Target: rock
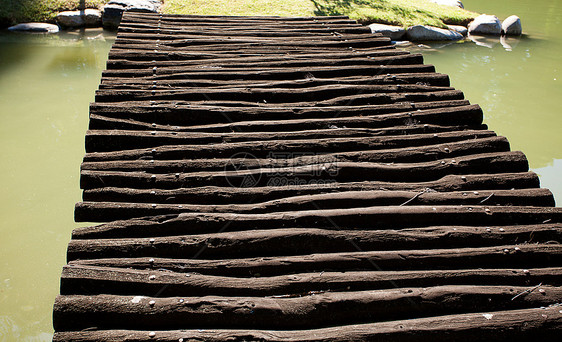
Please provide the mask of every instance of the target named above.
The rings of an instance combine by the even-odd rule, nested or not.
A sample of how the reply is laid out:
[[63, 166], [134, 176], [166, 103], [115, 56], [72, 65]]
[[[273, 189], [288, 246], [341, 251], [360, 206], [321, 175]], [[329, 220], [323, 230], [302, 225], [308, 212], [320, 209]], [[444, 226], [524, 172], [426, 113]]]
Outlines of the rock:
[[59, 27], [56, 25], [44, 23], [22, 23], [14, 26], [9, 27], [8, 30], [13, 31], [23, 32], [42, 33], [55, 33], [59, 32]]
[[457, 25], [448, 25], [448, 27], [449, 29], [457, 32], [464, 36], [465, 36], [468, 34], [468, 30], [466, 27]]
[[100, 11], [96, 9], [87, 9], [83, 12], [79, 11], [67, 11], [59, 13], [56, 18], [58, 24], [62, 27], [66, 27], [71, 28], [88, 26], [86, 27], [96, 27], [101, 26], [102, 16]]
[[501, 26], [501, 33], [504, 35], [509, 35], [518, 36], [522, 34], [522, 28], [521, 21], [519, 17], [515, 15], [512, 15], [504, 20]]
[[157, 0], [111, 0], [104, 6], [102, 20], [104, 28], [116, 29], [119, 25], [123, 11], [130, 11], [143, 12], [156, 13], [161, 6], [161, 2]]
[[464, 38], [461, 34], [455, 31], [438, 28], [424, 25], [418, 25], [407, 28], [407, 38], [411, 41], [433, 41], [454, 40], [458, 40]]
[[496, 35], [500, 36], [501, 32], [501, 23], [496, 16], [483, 14], [475, 18], [473, 22], [471, 22], [468, 28], [469, 35], [470, 34]]
[[431, 2], [442, 5], [457, 7], [464, 9], [463, 3], [459, 0], [428, 0]]
[[401, 40], [407, 32], [401, 27], [374, 23], [369, 25], [369, 29], [370, 28], [372, 33], [380, 33], [384, 36], [389, 37], [394, 41]]

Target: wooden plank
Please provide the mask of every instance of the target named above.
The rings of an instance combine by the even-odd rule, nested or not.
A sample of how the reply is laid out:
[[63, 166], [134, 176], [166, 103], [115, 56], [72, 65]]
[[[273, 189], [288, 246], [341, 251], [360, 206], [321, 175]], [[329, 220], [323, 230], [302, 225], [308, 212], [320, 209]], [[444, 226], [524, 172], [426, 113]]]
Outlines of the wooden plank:
[[491, 206], [477, 205], [464, 207], [456, 206], [395, 206], [326, 210], [301, 211], [259, 214], [215, 213], [184, 213], [177, 215], [149, 216], [144, 218], [110, 222], [98, 226], [78, 228], [73, 231], [74, 236], [105, 238], [170, 236], [175, 235], [216, 233], [222, 231], [243, 231], [257, 229], [296, 228], [319, 228], [335, 230], [346, 229], [360, 230], [413, 228], [439, 225], [444, 226], [457, 224], [480, 226], [507, 225], [523, 225], [562, 222], [562, 208], [507, 206]]
[[[150, 149], [141, 149], [105, 152], [88, 152], [83, 161], [133, 160], [150, 157], [156, 159], [215, 158], [224, 157], [228, 158], [237, 153], [246, 152], [256, 158], [270, 157], [272, 152], [281, 152], [285, 153], [298, 152], [312, 154], [324, 154], [330, 151], [342, 152], [347, 151], [375, 150], [441, 144], [449, 142], [455, 142], [472, 139], [487, 138], [495, 136], [494, 132], [486, 130], [465, 130], [461, 131], [403, 135], [374, 136], [366, 137], [333, 137], [317, 139], [306, 139], [227, 142], [215, 144], [193, 145], [172, 145], [159, 147], [154, 151]], [[160, 132], [154, 131], [151, 135], [157, 136]]]
[[[241, 107], [231, 108], [212, 106], [190, 106], [185, 103], [155, 103], [146, 102], [94, 103], [90, 105], [90, 117], [97, 115], [120, 119], [128, 119], [158, 125], [166, 125], [167, 129], [206, 132], [274, 131], [288, 131], [330, 128], [336, 127], [373, 128], [422, 124], [434, 124], [447, 126], [468, 125], [481, 125], [483, 116], [481, 108], [476, 105], [468, 107], [468, 101], [459, 100], [419, 103], [411, 102], [394, 104], [363, 106], [343, 106], [315, 108], [301, 108]], [[91, 119], [90, 129], [95, 129], [98, 123]]]
[[407, 288], [372, 291], [327, 293], [321, 293], [294, 298], [217, 297], [213, 296], [197, 297], [172, 297], [166, 298], [142, 297], [137, 302], [129, 296], [102, 295], [90, 296], [77, 295], [57, 297], [54, 306], [55, 329], [59, 331], [78, 330], [94, 327], [98, 329], [150, 329], [154, 330], [208, 328], [267, 329], [308, 329], [336, 325], [344, 325], [356, 323], [424, 317], [473, 312], [509, 310], [547, 306], [562, 300], [562, 288], [549, 286], [540, 287], [544, 292], [535, 291], [514, 301], [510, 300], [516, 294], [529, 289], [521, 286], [439, 286], [426, 288]]
[[[116, 77], [123, 78], [154, 77], [154, 80], [180, 79], [191, 78], [195, 79], [199, 78], [216, 79], [230, 79], [235, 78], [249, 80], [273, 80], [300, 79], [307, 75], [311, 75], [316, 78], [363, 75], [364, 76], [371, 76], [385, 74], [416, 73], [422, 73], [435, 72], [434, 66], [418, 64], [410, 65], [395, 65], [388, 63], [387, 64], [363, 66], [327, 66], [311, 67], [289, 68], [281, 68], [264, 70], [260, 68], [250, 68], [242, 71], [236, 68], [206, 69], [201, 68], [195, 69], [189, 69], [181, 67], [165, 67], [149, 69], [106, 70], [102, 73], [102, 78], [109, 78]], [[146, 47], [150, 50], [154, 50], [154, 47]], [[132, 47], [128, 43], [127, 47]]]
[[[332, 85], [342, 84], [349, 85], [406, 84], [411, 84], [418, 83], [433, 86], [442, 86], [447, 87], [450, 85], [448, 76], [443, 74], [433, 73], [412, 73], [413, 74], [381, 75], [377, 75], [365, 77], [361, 76], [355, 76], [336, 78], [306, 78], [294, 80], [260, 81], [262, 82], [238, 80], [216, 80], [210, 79], [168, 80], [159, 82], [149, 79], [141, 79], [119, 78], [103, 79], [100, 85], [100, 89], [112, 89], [129, 88], [150, 89], [155, 85], [158, 87], [167, 86], [173, 88], [200, 88], [205, 87], [222, 89], [236, 86], [247, 88], [304, 88], [313, 86]], [[137, 51], [134, 55], [138, 55]]]
[[230, 295], [259, 297], [272, 296], [300, 295], [317, 291], [328, 291], [332, 292], [374, 290], [379, 289], [393, 289], [399, 287], [423, 287], [439, 285], [483, 285], [534, 286], [541, 283], [557, 286], [561, 286], [562, 268], [502, 269], [487, 269], [382, 271], [317, 272], [313, 273], [304, 273], [267, 277], [230, 277], [174, 272], [162, 270], [136, 270], [121, 268], [69, 265], [63, 268], [61, 279], [61, 295], [86, 294], [91, 295], [111, 293], [117, 295], [152, 296], [157, 293], [162, 297], [183, 296]]
[[442, 193], [430, 192], [370, 191], [343, 192], [291, 197], [265, 202], [246, 204], [226, 204], [222, 205], [184, 204], [179, 205], [167, 200], [157, 201], [153, 198], [152, 203], [102, 202], [78, 202], [75, 207], [75, 220], [79, 222], [104, 222], [145, 216], [149, 212], [153, 215], [177, 214], [191, 212], [212, 213], [243, 213], [252, 214], [274, 212], [305, 210], [354, 208], [363, 207], [394, 205], [477, 205], [484, 203], [488, 205], [545, 206], [554, 206], [554, 197], [548, 189], [526, 189], [524, 190], [504, 190], [461, 192], [446, 192]]
[[[189, 240], [195, 240], [198, 236], [154, 238], [155, 242], [147, 244], [146, 238], [130, 239], [77, 240], [70, 243], [67, 255], [68, 261], [105, 258], [122, 258], [112, 261], [112, 267], [125, 268], [135, 264], [138, 269], [140, 263], [144, 263], [147, 269], [163, 269], [179, 272], [194, 272], [199, 274], [223, 276], [275, 276], [289, 274], [334, 271], [369, 271], [374, 268], [382, 270], [413, 270], [450, 269], [516, 267], [536, 268], [541, 267], [553, 267], [559, 265], [562, 260], [562, 247], [554, 245], [504, 245], [478, 248], [415, 250], [367, 251], [337, 252], [333, 250], [328, 253], [302, 254], [291, 256], [264, 256], [245, 258], [230, 258], [226, 255], [214, 255], [208, 252], [206, 257], [227, 259], [192, 259], [204, 245], [199, 243], [195, 246]], [[562, 226], [558, 226], [558, 235], [562, 230]], [[148, 262], [149, 258], [158, 258], [152, 262]]]
[[218, 187], [208, 186], [172, 189], [144, 189], [105, 187], [84, 190], [82, 198], [86, 201], [116, 201], [150, 203], [189, 203], [212, 204], [245, 203], [252, 203], [258, 198], [265, 201], [295, 196], [300, 196], [343, 191], [414, 191], [418, 193], [428, 189], [441, 192], [446, 191], [474, 191], [512, 189], [539, 188], [539, 178], [534, 172], [524, 172], [522, 173], [481, 174], [473, 174], [464, 176], [456, 175], [448, 175], [434, 181], [424, 182], [380, 182], [376, 181], [329, 183], [291, 184], [263, 187]]
[[138, 188], [153, 188], [170, 189], [182, 187], [206, 186], [232, 186], [236, 187], [275, 186], [284, 184], [277, 184], [278, 180], [290, 180], [294, 179], [302, 183], [325, 183], [358, 181], [417, 182], [436, 180], [448, 174], [462, 175], [486, 172], [490, 173], [517, 172], [524, 172], [528, 170], [528, 163], [523, 153], [519, 152], [505, 152], [466, 156], [429, 162], [392, 164], [361, 162], [326, 162], [292, 167], [241, 169], [235, 166], [226, 170], [160, 174], [148, 174], [144, 172], [98, 171], [81, 170], [80, 186], [84, 189], [112, 186]]
[[[238, 111], [233, 111], [224, 107], [220, 110], [214, 111], [210, 107], [197, 109], [176, 107], [172, 104], [164, 108], [155, 104], [152, 109], [148, 106], [130, 104], [126, 106], [120, 106], [115, 103], [112, 112], [107, 104], [92, 104], [89, 129], [106, 129], [110, 128], [127, 129], [170, 130], [182, 132], [281, 132], [320, 129], [333, 129], [346, 127], [359, 128], [385, 128], [405, 125], [413, 127], [450, 126], [457, 127], [468, 126], [475, 129], [483, 129], [482, 122], [483, 114], [479, 106], [465, 107], [469, 101], [461, 100], [427, 103], [403, 103], [396, 105], [385, 105], [373, 106], [370, 112], [360, 107], [336, 107], [330, 118], [324, 108], [301, 108], [290, 111], [286, 109], [258, 108], [247, 108], [237, 107]], [[177, 114], [188, 111], [189, 117]], [[294, 118], [312, 116], [306, 119]], [[211, 123], [196, 123], [202, 121]]]
[[[341, 342], [350, 340], [364, 342], [382, 339], [395, 342], [412, 341], [412, 336], [421, 340], [444, 341], [464, 341], [468, 342], [497, 340], [500, 335], [502, 339], [513, 341], [527, 341], [537, 339], [544, 341], [555, 341], [557, 334], [562, 327], [562, 315], [556, 306], [538, 309], [539, 308], [506, 311], [450, 315], [415, 319], [333, 327], [310, 330], [285, 331], [209, 329], [205, 330], [157, 331], [154, 335], [159, 341], [200, 340], [212, 342], [234, 340], [247, 340], [279, 342], [294, 342], [298, 341], [317, 342]], [[90, 341], [113, 342], [127, 340], [132, 342], [137, 341], [145, 341], [152, 335], [145, 330], [134, 331], [128, 330], [98, 330], [94, 331], [55, 332], [54, 341]]]
[[[447, 265], [447, 268], [461, 268], [467, 265], [480, 265], [488, 259], [477, 260], [465, 257], [461, 263], [447, 260], [449, 256], [457, 260], [469, 255], [484, 256], [492, 255], [495, 260], [501, 259], [513, 263], [511, 260], [539, 251], [533, 243], [544, 243], [562, 240], [562, 224], [539, 224], [531, 225], [477, 227], [471, 226], [439, 226], [419, 228], [372, 230], [335, 230], [312, 228], [287, 228], [269, 229], [162, 237], [155, 237], [154, 246], [159, 247], [168, 243], [179, 242], [182, 250], [181, 260], [157, 257], [156, 252], [147, 257], [136, 258], [131, 256], [93, 259], [88, 258], [103, 246], [123, 245], [146, 242], [146, 238], [96, 239], [96, 235], [79, 235], [74, 233], [68, 251], [69, 265], [76, 265], [141, 269], [165, 269], [178, 272], [184, 272], [187, 258], [197, 259], [204, 258], [208, 259], [283, 256], [324, 253], [370, 251], [387, 251], [371, 254], [379, 256], [375, 263], [382, 268], [381, 260], [392, 260], [392, 268], [398, 265], [426, 269], [436, 264]], [[432, 252], [437, 249], [448, 250], [448, 254], [439, 254]], [[510, 247], [497, 247], [503, 244], [518, 244]], [[90, 241], [98, 245], [88, 249]], [[484, 268], [494, 267], [488, 264]], [[146, 248], [138, 244], [138, 248]], [[543, 250], [549, 250], [549, 245]]]
[[[241, 155], [228, 158], [208, 158], [185, 160], [124, 160], [93, 162], [82, 162], [81, 170], [144, 171], [154, 173], [189, 172], [209, 170], [224, 170], [235, 165], [243, 165], [247, 168], [266, 167], [282, 167], [307, 165], [315, 163], [340, 161], [345, 162], [384, 162], [388, 163], [405, 162], [419, 162], [464, 156], [474, 154], [509, 151], [509, 144], [506, 138], [495, 136], [433, 145], [377, 150], [371, 150], [318, 154], [306, 153], [290, 156], [285, 153], [272, 154], [267, 158], [246, 158], [250, 155]], [[160, 135], [139, 131], [129, 131], [120, 135], [124, 131], [112, 131], [108, 135], [102, 130], [88, 132], [86, 136], [86, 151], [109, 151], [117, 149], [124, 149], [144, 147], [154, 147], [179, 143], [216, 143], [215, 138], [221, 135], [188, 133], [184, 136], [169, 134]], [[222, 135], [225, 142], [250, 141], [252, 137], [258, 137], [259, 141], [265, 141], [267, 137], [278, 141], [283, 138], [281, 134], [269, 135], [256, 135], [240, 133]], [[308, 136], [304, 134], [297, 138], [314, 137], [327, 137], [322, 134]], [[296, 135], [289, 135], [285, 139], [296, 138]], [[345, 135], [333, 134], [339, 138]], [[322, 131], [303, 131], [309, 133]], [[359, 134], [351, 136], [362, 136]]]

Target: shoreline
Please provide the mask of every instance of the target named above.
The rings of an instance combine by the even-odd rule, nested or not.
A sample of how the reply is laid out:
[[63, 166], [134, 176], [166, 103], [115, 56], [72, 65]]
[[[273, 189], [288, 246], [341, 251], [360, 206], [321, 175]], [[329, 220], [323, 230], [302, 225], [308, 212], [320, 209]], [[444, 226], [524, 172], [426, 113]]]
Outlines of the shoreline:
[[[438, 26], [433, 26], [417, 17], [415, 21], [408, 19], [399, 25], [389, 25], [393, 22], [390, 10], [374, 15], [370, 12], [364, 12], [362, 16], [357, 14], [365, 7], [327, 8], [328, 2], [314, 2], [316, 9], [312, 12], [308, 9], [295, 8], [296, 14], [311, 15], [325, 14], [330, 15], [346, 15], [359, 23], [370, 27], [373, 33], [379, 33], [396, 41], [424, 42], [431, 41], [457, 41], [469, 39], [478, 44], [478, 39], [471, 39], [472, 36], [502, 36], [506, 35], [517, 36], [522, 35], [521, 20], [516, 16], [510, 16], [502, 22], [495, 16], [466, 11], [461, 1], [457, 0], [425, 0], [419, 4], [420, 8], [433, 15], [437, 13], [441, 14]], [[109, 0], [94, 0], [85, 4], [87, 8], [83, 10], [63, 11], [56, 14], [55, 24], [49, 22], [35, 23], [23, 23], [8, 27], [9, 31], [48, 33], [53, 33], [85, 27], [102, 27], [113, 30], [117, 28], [124, 11], [137, 11], [170, 14], [184, 14], [188, 12], [195, 15], [212, 15], [216, 12], [223, 14], [219, 8], [208, 8], [204, 7], [190, 10], [189, 5], [179, 0], [121, 0], [117, 1]], [[242, 8], [238, 14], [245, 15], [256, 15], [256, 13]], [[407, 1], [399, 8], [404, 11], [413, 10]], [[368, 9], [378, 10], [374, 1]], [[177, 7], [178, 3], [184, 4], [189, 8]], [[413, 21], [414, 25], [406, 25], [407, 20]], [[216, 4], [220, 3], [224, 0], [214, 0]], [[429, 12], [429, 9], [442, 12]], [[77, 4], [76, 1], [67, 4]], [[292, 5], [289, 0], [287, 6]], [[279, 9], [280, 15], [284, 11]], [[422, 11], [415, 7], [416, 11]]]

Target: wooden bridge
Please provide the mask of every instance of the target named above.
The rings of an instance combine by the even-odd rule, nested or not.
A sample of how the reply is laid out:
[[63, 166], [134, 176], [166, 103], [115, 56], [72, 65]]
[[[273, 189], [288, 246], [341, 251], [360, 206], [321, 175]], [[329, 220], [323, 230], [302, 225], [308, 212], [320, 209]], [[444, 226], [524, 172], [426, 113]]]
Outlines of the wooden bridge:
[[482, 109], [464, 99], [462, 92], [450, 87], [447, 75], [436, 73], [433, 66], [423, 64], [422, 56], [393, 48], [389, 40], [344, 17], [287, 18], [275, 17], [208, 17], [126, 13], [90, 111], [90, 128], [86, 136], [86, 153], [81, 171], [83, 202], [76, 204], [76, 220], [103, 224], [74, 230], [68, 249], [68, 263], [62, 271], [61, 292], [54, 306], [55, 341], [430, 341], [553, 340], [562, 328], [562, 252], [562, 208], [556, 208], [550, 191], [540, 188], [538, 176], [530, 171], [524, 154], [510, 151], [509, 143], [482, 124]]

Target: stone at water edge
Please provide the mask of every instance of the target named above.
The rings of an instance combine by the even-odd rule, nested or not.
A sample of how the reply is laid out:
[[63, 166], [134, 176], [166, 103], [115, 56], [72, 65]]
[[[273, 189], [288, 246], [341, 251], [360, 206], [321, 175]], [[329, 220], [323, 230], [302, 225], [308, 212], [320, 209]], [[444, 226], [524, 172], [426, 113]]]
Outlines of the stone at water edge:
[[497, 17], [493, 15], [482, 14], [474, 19], [475, 20], [469, 24], [468, 29], [468, 34], [475, 34], [492, 35], [499, 36], [501, 33], [501, 23]]
[[515, 15], [512, 15], [504, 20], [502, 23], [501, 28], [502, 34], [507, 35], [511, 35], [518, 36], [522, 34], [522, 28], [521, 21], [519, 17]]
[[464, 7], [463, 3], [459, 0], [428, 0], [431, 2], [438, 4], [447, 6], [458, 7], [464, 9]]
[[104, 6], [102, 19], [103, 27], [112, 29], [116, 29], [119, 25], [122, 15], [124, 11], [132, 11], [139, 12], [156, 13], [162, 4], [159, 0], [111, 0]]
[[396, 41], [396, 40], [400, 40], [405, 36], [406, 32], [402, 27], [382, 24], [374, 23], [369, 25], [369, 29], [370, 28], [372, 33], [380, 33], [384, 36], [389, 37], [393, 40]]
[[458, 40], [463, 39], [463, 35], [455, 31], [438, 28], [424, 25], [418, 25], [410, 27], [406, 30], [408, 40], [413, 41], [435, 41]]
[[59, 13], [56, 18], [58, 24], [62, 27], [66, 27], [71, 28], [88, 26], [86, 27], [96, 27], [101, 26], [102, 18], [101, 12], [96, 9], [86, 9], [83, 13], [80, 11], [67, 11]]
[[8, 28], [9, 31], [19, 32], [40, 33], [55, 33], [59, 32], [59, 27], [56, 25], [44, 23], [21, 23], [16, 25], [15, 25]]
[[449, 29], [457, 32], [464, 36], [465, 36], [468, 34], [468, 30], [466, 27], [457, 25], [447, 25]]

